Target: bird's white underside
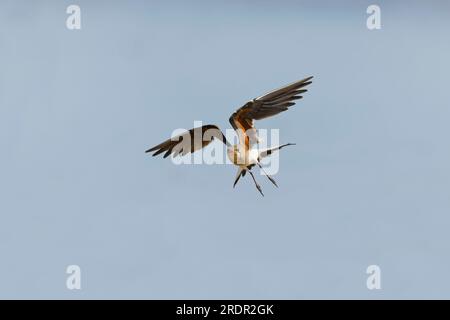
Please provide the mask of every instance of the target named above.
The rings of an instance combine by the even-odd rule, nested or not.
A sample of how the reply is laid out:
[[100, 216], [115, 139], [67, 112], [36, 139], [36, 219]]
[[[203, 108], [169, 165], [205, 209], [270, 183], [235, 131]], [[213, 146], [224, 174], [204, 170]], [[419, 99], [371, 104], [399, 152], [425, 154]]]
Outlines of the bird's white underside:
[[260, 152], [257, 148], [252, 148], [248, 150], [244, 146], [240, 145], [234, 145], [234, 146], [227, 148], [227, 155], [231, 162], [237, 166], [244, 168], [248, 167], [248, 166], [257, 164]]

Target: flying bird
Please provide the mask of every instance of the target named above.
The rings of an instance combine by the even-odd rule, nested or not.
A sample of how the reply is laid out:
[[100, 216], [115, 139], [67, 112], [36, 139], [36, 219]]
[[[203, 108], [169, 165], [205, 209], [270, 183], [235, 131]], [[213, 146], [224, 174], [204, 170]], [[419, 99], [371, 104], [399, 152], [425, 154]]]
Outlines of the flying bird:
[[[295, 105], [295, 101], [302, 98], [307, 89], [304, 88], [312, 83], [312, 76], [272, 91], [250, 101], [234, 112], [229, 119], [231, 125], [238, 135], [238, 144], [233, 145], [228, 142], [225, 136], [218, 126], [210, 124], [195, 128], [165, 141], [147, 150], [146, 153], [153, 152], [153, 156], [164, 153], [164, 159], [170, 155], [177, 156], [183, 156], [201, 149], [207, 146], [215, 139], [219, 140], [227, 146], [227, 155], [231, 162], [239, 168], [233, 185], [233, 189], [241, 177], [244, 177], [247, 172], [250, 174], [258, 191], [264, 196], [261, 187], [257, 182], [253, 173], [252, 169], [256, 164], [276, 187], [278, 186], [274, 179], [265, 172], [260, 162], [263, 158], [267, 157], [286, 146], [295, 145], [291, 143], [284, 144], [266, 149], [259, 150], [257, 147], [259, 141], [257, 131], [254, 125], [254, 120], [260, 120], [270, 117], [287, 110], [291, 106]], [[204, 139], [205, 136], [209, 136], [209, 139]]]

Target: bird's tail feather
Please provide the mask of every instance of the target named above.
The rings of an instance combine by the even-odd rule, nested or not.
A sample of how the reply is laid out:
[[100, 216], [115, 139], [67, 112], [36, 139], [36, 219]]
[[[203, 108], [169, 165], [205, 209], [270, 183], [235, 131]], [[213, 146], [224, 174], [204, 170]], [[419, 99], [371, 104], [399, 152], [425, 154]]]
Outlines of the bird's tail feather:
[[261, 150], [259, 154], [259, 159], [262, 159], [266, 157], [271, 155], [272, 153], [281, 149], [286, 146], [295, 145], [295, 143], [288, 143], [286, 144], [285, 144], [271, 148], [267, 149]]

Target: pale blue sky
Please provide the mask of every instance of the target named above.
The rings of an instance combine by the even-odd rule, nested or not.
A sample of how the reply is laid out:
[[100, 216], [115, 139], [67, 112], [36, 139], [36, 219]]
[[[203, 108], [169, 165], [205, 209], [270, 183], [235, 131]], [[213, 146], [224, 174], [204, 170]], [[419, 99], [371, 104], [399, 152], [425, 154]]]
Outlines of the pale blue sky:
[[[450, 4], [446, 1], [377, 1], [382, 11], [382, 30], [370, 31], [366, 28], [366, 9], [370, 1], [193, 1], [4, 1], [0, 2], [0, 298], [384, 298], [450, 298], [450, 197], [449, 98]], [[143, 150], [167, 138], [174, 128], [191, 127], [195, 119], [229, 128], [228, 117], [238, 106], [266, 91], [312, 74], [316, 78], [305, 98], [288, 112], [260, 123], [259, 127], [280, 128], [282, 142], [296, 142], [298, 146], [283, 150], [277, 188], [259, 176], [266, 198], [260, 197], [248, 176], [233, 190], [234, 169], [230, 166], [174, 166], [169, 160], [150, 158]], [[82, 291], [67, 291], [65, 267], [76, 263], [82, 268]], [[82, 30], [70, 31], [65, 28], [66, 6], [75, 3], [81, 6]], [[375, 263], [382, 269], [382, 291], [366, 290], [366, 268]]]

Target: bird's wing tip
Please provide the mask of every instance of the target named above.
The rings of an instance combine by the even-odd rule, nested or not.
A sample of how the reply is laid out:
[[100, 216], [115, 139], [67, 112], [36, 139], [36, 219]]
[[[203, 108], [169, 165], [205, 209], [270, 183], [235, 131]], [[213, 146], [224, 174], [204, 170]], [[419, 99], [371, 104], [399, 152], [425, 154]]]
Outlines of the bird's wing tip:
[[148, 153], [154, 151], [158, 149], [158, 147], [153, 147], [151, 148], [146, 150], [145, 152]]

